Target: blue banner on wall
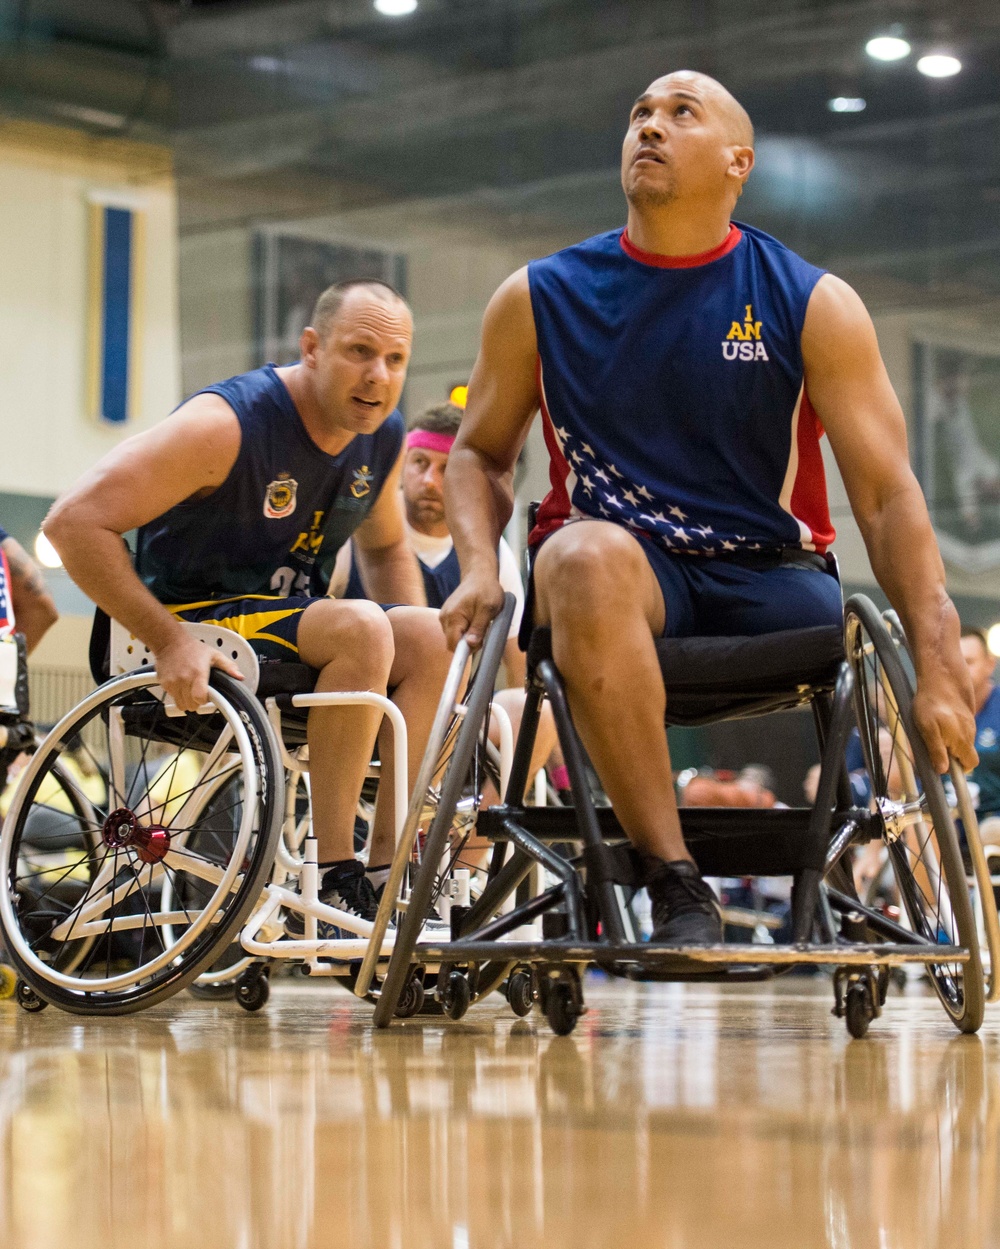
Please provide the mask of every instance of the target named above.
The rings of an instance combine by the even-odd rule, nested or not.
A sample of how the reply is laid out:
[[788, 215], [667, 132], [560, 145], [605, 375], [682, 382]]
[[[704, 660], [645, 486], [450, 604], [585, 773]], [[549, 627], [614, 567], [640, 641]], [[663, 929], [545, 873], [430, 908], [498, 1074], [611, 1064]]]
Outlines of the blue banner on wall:
[[91, 252], [89, 405], [94, 415], [111, 424], [125, 424], [135, 412], [139, 365], [138, 341], [140, 292], [138, 279], [141, 245], [141, 214], [132, 208], [94, 202], [90, 207]]

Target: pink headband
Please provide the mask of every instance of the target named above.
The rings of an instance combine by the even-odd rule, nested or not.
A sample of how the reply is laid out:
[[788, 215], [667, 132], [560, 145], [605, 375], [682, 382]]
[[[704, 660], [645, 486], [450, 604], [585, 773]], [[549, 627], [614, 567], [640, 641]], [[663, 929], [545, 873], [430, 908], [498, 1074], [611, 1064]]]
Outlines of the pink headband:
[[420, 448], [448, 455], [451, 450], [455, 440], [455, 436], [419, 429], [414, 429], [407, 436], [407, 450]]

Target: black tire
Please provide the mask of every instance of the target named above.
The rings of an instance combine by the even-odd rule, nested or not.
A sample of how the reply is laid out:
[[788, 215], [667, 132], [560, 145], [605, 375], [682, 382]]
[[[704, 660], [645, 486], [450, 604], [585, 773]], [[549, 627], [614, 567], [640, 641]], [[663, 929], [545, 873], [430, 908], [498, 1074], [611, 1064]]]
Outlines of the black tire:
[[19, 979], [15, 991], [15, 998], [20, 1008], [29, 1013], [37, 1013], [43, 1011], [49, 1004], [44, 998], [40, 997], [28, 983]]
[[874, 1014], [870, 999], [869, 992], [865, 985], [858, 981], [849, 985], [846, 992], [844, 1005], [846, 1026], [851, 1036], [856, 1039], [861, 1039], [867, 1034], [868, 1028]]
[[557, 980], [549, 985], [545, 1005], [545, 1014], [551, 1029], [558, 1036], [568, 1036], [575, 1029], [579, 1013], [576, 997], [571, 984], [563, 980]]
[[268, 1003], [270, 992], [269, 977], [266, 970], [261, 969], [259, 965], [253, 965], [247, 971], [242, 974], [236, 983], [235, 999], [240, 1007], [251, 1013], [261, 1010]]
[[927, 963], [928, 975], [948, 1015], [961, 1032], [975, 1033], [983, 1022], [985, 995], [979, 942], [956, 831], [941, 779], [934, 771], [913, 717], [913, 682], [875, 606], [863, 595], [852, 596], [845, 608], [846, 650], [855, 676], [854, 701], [863, 752], [872, 787], [873, 802], [881, 817], [893, 885], [912, 931], [932, 946], [943, 942], [966, 948], [969, 955], [967, 963]]
[[423, 1008], [425, 1001], [425, 990], [422, 973], [416, 971], [408, 980], [395, 1011], [397, 1018], [409, 1018], [419, 1013]]
[[442, 1006], [445, 1013], [453, 1020], [459, 1020], [465, 1015], [469, 1008], [471, 1000], [471, 987], [467, 977], [460, 972], [452, 971], [447, 978], [442, 999]]
[[[155, 671], [146, 670], [107, 682], [64, 719], [40, 745], [18, 789], [0, 837], [0, 857], [9, 887], [0, 896], [5, 948], [19, 975], [43, 998], [74, 1014], [126, 1015], [172, 996], [214, 963], [235, 938], [259, 898], [272, 867], [283, 815], [283, 772], [279, 751], [262, 707], [241, 684], [215, 670], [211, 676], [215, 714], [167, 717], [156, 691]], [[101, 749], [116, 760], [105, 802], [86, 800], [91, 847], [85, 856], [87, 879], [78, 899], [60, 914], [48, 916], [24, 890], [23, 850], [33, 804], [46, 777], [59, 769], [65, 741], [78, 733], [99, 767]], [[184, 755], [198, 776], [194, 784], [173, 790]], [[173, 910], [160, 909], [160, 880], [169, 875], [173, 882]], [[89, 942], [85, 957], [64, 957], [58, 946], [75, 947], [82, 939]], [[139, 838], [159, 838], [157, 858]], [[232, 799], [218, 800], [228, 784]]]
[[534, 996], [531, 976], [529, 972], [521, 971], [515, 971], [509, 978], [507, 988], [507, 996], [508, 1002], [514, 1014], [522, 1018], [530, 1014], [534, 1004]]

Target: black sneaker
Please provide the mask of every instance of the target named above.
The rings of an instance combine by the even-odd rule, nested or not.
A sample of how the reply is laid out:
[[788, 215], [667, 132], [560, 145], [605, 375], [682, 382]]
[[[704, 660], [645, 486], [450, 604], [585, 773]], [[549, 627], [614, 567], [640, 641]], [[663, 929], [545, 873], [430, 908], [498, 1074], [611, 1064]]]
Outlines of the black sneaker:
[[689, 859], [670, 862], [655, 861], [648, 875], [646, 886], [652, 905], [653, 930], [650, 939], [652, 943], [674, 946], [722, 944], [723, 938], [720, 904], [714, 893], [701, 877], [696, 866]]
[[[355, 859], [326, 870], [321, 880], [317, 899], [325, 904], [350, 913], [369, 922], [374, 922], [378, 909], [378, 901], [374, 890], [366, 875], [364, 865]], [[303, 913], [288, 910], [285, 916], [285, 929], [287, 934], [296, 939], [303, 939], [305, 930]], [[318, 921], [317, 936], [319, 940], [335, 940], [356, 935], [325, 921]]]

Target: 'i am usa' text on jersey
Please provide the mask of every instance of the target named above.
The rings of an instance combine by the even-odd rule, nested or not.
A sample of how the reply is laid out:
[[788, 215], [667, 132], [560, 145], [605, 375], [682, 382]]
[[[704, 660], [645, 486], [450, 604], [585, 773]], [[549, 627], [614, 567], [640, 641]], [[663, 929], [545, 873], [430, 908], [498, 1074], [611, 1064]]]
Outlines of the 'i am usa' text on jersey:
[[356, 435], [338, 455], [328, 455], [310, 438], [290, 394], [272, 364], [206, 388], [226, 400], [240, 421], [241, 449], [226, 481], [210, 495], [178, 504], [139, 530], [136, 571], [160, 602], [173, 605], [248, 596], [320, 596], [326, 593], [337, 551], [370, 512], [400, 452], [404, 434], [403, 416], [395, 410], [373, 434]]
[[677, 553], [728, 556], [793, 548], [824, 553], [833, 538], [820, 445], [822, 430], [805, 390], [800, 338], [809, 297], [822, 272], [761, 231], [734, 223], [722, 246], [698, 256], [669, 258], [639, 251], [622, 229], [602, 234], [527, 266], [538, 345], [539, 392], [552, 481], [530, 540], [534, 544], [575, 516], [613, 520]]

